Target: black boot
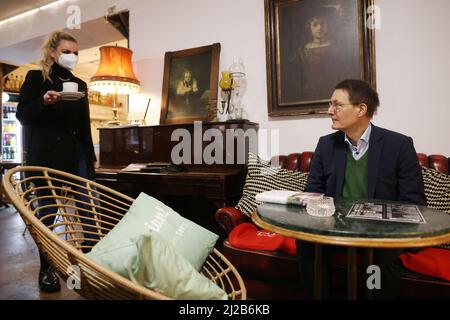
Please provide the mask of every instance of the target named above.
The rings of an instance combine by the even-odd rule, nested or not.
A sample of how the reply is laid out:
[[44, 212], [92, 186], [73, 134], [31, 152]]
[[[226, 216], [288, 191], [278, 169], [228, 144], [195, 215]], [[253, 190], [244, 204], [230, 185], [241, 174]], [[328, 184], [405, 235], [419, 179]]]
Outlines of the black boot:
[[50, 267], [43, 269], [39, 272], [39, 287], [41, 291], [50, 293], [59, 291], [61, 288], [58, 276], [57, 276], [52, 267], [48, 266]]
[[59, 283], [59, 279], [55, 272], [48, 262], [44, 255], [39, 251], [39, 257], [41, 261], [41, 269], [39, 272], [39, 289], [44, 292], [56, 292], [60, 290], [61, 290], [61, 285]]

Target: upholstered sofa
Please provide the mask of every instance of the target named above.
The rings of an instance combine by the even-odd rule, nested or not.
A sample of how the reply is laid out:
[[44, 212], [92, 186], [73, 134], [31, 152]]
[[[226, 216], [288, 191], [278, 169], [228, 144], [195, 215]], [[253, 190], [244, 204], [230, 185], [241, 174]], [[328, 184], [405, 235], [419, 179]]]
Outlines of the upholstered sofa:
[[[227, 237], [223, 244], [223, 253], [236, 267], [244, 279], [250, 299], [301, 299], [303, 295], [296, 257], [280, 251], [251, 250], [234, 247]], [[414, 272], [402, 267], [401, 286], [401, 299], [412, 299], [416, 298], [429, 299], [443, 299], [450, 297], [450, 282]], [[295, 153], [273, 157], [271, 163], [277, 162], [279, 167], [294, 171], [309, 172], [313, 152], [307, 151], [302, 153]], [[244, 222], [251, 222], [250, 217], [234, 207], [226, 207], [216, 210], [215, 219], [225, 231], [227, 235], [238, 225]], [[336, 256], [332, 258], [332, 287], [336, 293], [335, 297], [339, 297], [339, 287], [343, 298], [345, 296], [346, 276], [345, 257]], [[442, 173], [449, 174], [450, 159], [442, 155], [427, 155], [419, 152], [417, 155], [420, 163], [424, 167], [431, 168]]]

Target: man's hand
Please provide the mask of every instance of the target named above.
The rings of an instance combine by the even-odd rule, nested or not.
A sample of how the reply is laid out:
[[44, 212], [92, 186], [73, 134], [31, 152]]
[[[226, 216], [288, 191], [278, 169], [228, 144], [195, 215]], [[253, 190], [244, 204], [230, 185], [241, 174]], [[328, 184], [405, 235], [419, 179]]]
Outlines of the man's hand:
[[61, 96], [58, 92], [51, 90], [48, 91], [43, 95], [44, 105], [49, 105], [54, 104], [59, 101], [61, 100]]

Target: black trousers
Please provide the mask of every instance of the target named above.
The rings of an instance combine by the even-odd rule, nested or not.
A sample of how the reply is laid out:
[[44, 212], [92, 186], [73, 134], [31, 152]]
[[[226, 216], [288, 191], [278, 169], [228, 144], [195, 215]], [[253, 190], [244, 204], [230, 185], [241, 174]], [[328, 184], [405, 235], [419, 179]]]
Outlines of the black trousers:
[[[89, 179], [89, 173], [88, 165], [86, 162], [86, 158], [83, 152], [83, 148], [80, 143], [76, 144], [78, 159], [77, 158], [78, 166], [78, 176]], [[57, 206], [41, 209], [38, 213], [38, 217], [43, 218], [43, 223], [47, 226], [54, 224], [54, 219], [44, 219], [48, 215], [57, 213]], [[82, 216], [89, 218], [93, 217], [91, 213], [87, 212], [91, 209], [89, 205], [82, 204], [77, 202], [78, 213]], [[47, 270], [50, 266], [43, 254], [39, 250], [40, 262], [40, 270], [43, 271]], [[44, 199], [39, 200], [39, 206], [50, 205], [56, 204], [53, 199], [44, 198]], [[89, 203], [87, 198], [80, 195], [74, 195], [77, 200]], [[49, 190], [39, 191], [36, 193], [40, 196], [45, 196], [50, 195]], [[100, 238], [96, 235], [86, 233], [84, 237], [96, 240]], [[94, 226], [94, 222], [91, 220], [81, 218], [81, 222], [90, 225]], [[85, 240], [83, 244], [86, 245], [94, 246], [97, 241]], [[83, 230], [92, 232], [96, 232], [96, 228], [84, 226]], [[75, 188], [78, 192], [86, 194], [86, 190], [79, 188]], [[91, 251], [88, 247], [81, 250], [85, 253]], [[35, 182], [36, 186], [39, 186], [39, 182]], [[86, 185], [80, 184], [82, 188]]]
[[[55, 217], [48, 218], [47, 216], [54, 214], [58, 212], [56, 205], [56, 200], [49, 198], [45, 198], [38, 200], [39, 206], [44, 206], [49, 205], [53, 207], [51, 207], [40, 209], [38, 213], [38, 218], [42, 219], [42, 222], [48, 227], [55, 223]], [[77, 209], [80, 216], [88, 218], [87, 219], [80, 218], [81, 222], [88, 225], [92, 225], [92, 227], [87, 226], [83, 226], [83, 231], [96, 232], [97, 230], [93, 221], [89, 219], [94, 217], [90, 212], [91, 208], [90, 206], [85, 204], [76, 202]], [[87, 240], [83, 241], [83, 245], [94, 246], [97, 241], [92, 241], [100, 239], [98, 235], [88, 233], [84, 233], [84, 237], [91, 240]], [[43, 271], [47, 270], [50, 266], [46, 259], [44, 255], [39, 251], [40, 261], [40, 270]], [[48, 189], [37, 191], [38, 197], [51, 196], [51, 193]], [[90, 200], [88, 198], [81, 195], [74, 195], [75, 199], [82, 202], [89, 203]], [[86, 194], [86, 190], [82, 188], [86, 185], [80, 184], [80, 188], [75, 188], [76, 191]], [[91, 250], [88, 248], [83, 248], [82, 251], [86, 253]], [[39, 187], [39, 183], [36, 183], [36, 186]]]
[[[401, 249], [373, 249], [373, 258], [374, 264], [380, 268], [381, 278], [381, 289], [373, 289], [373, 295], [375, 299], [382, 300], [389, 300], [398, 299], [399, 295], [400, 275], [400, 262], [398, 257], [402, 251]], [[314, 279], [315, 243], [297, 240], [297, 256], [299, 260], [299, 269], [305, 293], [307, 299], [314, 299]], [[325, 299], [330, 298], [330, 277], [329, 258], [333, 253], [346, 251], [346, 247], [323, 245], [323, 256], [322, 293]]]

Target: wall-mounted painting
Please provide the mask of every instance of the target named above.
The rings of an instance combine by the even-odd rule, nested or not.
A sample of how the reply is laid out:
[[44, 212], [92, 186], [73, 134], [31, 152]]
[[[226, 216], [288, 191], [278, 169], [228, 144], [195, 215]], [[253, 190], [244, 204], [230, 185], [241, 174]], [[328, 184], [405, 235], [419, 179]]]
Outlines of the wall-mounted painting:
[[336, 84], [345, 79], [362, 79], [368, 81], [375, 87], [375, 71], [374, 30], [370, 28], [367, 22], [370, 17], [367, 10], [373, 4], [373, 0], [265, 0], [266, 37], [268, 100], [268, 110], [269, 116], [291, 116], [326, 113], [329, 99]]
[[211, 45], [171, 52], [166, 52], [165, 57], [162, 98], [162, 103], [160, 121], [161, 124], [174, 123], [191, 123], [196, 120], [208, 121], [211, 113], [209, 109], [214, 108], [217, 100], [220, 46], [219, 42]]

